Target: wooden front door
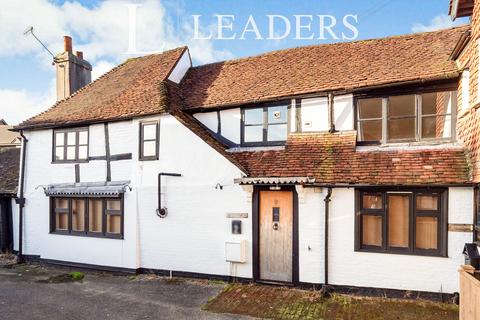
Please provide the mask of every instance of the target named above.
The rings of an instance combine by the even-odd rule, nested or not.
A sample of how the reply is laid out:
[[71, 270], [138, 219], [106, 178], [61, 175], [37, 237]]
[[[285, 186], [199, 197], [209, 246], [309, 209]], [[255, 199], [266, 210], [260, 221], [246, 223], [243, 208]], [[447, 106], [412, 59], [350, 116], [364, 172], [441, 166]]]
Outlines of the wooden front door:
[[293, 192], [289, 191], [260, 191], [259, 222], [259, 263], [260, 279], [269, 281], [292, 282], [293, 246]]

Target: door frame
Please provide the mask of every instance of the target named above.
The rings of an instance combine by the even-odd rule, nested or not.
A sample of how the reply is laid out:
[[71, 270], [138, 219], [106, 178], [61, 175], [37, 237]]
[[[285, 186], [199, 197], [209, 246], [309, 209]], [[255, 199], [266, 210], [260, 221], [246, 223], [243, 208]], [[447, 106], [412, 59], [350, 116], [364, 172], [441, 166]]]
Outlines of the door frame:
[[260, 233], [259, 219], [260, 197], [260, 191], [288, 191], [292, 192], [293, 197], [293, 215], [292, 220], [293, 228], [292, 237], [293, 235], [292, 244], [292, 284], [296, 286], [299, 284], [299, 243], [298, 220], [298, 195], [294, 185], [278, 185], [282, 190], [270, 190], [271, 185], [263, 185], [261, 186], [254, 186], [252, 201], [252, 235], [253, 241], [252, 245], [253, 267], [253, 280], [256, 282], [263, 281], [260, 277], [260, 260], [259, 239]]

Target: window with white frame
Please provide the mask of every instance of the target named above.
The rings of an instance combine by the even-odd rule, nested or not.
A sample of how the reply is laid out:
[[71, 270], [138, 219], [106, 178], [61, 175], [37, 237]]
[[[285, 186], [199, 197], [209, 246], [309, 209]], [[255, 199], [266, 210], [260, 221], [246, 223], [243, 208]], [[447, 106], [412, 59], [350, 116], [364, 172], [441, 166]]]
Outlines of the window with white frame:
[[358, 98], [356, 104], [357, 129], [358, 133], [358, 141], [368, 143], [410, 142], [432, 140], [452, 140], [455, 136], [455, 121], [456, 99], [456, 91], [444, 91], [440, 92], [432, 92], [417, 94], [400, 95], [366, 98]]

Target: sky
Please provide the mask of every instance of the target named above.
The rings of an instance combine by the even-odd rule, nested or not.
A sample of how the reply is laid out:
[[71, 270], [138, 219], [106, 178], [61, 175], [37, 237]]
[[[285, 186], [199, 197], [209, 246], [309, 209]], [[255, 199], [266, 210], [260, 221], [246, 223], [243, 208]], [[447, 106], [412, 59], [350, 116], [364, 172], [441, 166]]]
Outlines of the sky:
[[[459, 19], [454, 22], [447, 16], [449, 0], [308, 0], [301, 1], [273, 0], [114, 0], [107, 1], [92, 0], [2, 0], [0, 12], [0, 119], [4, 118], [9, 124], [16, 124], [51, 107], [55, 102], [55, 68], [52, 64], [52, 56], [30, 35], [23, 34], [31, 25], [35, 35], [55, 54], [62, 52], [63, 35], [72, 35], [74, 50], [84, 51], [84, 58], [93, 65], [92, 78], [95, 79], [128, 58], [157, 52], [188, 44], [194, 65], [255, 55], [274, 50], [309, 45], [376, 38], [409, 33], [430, 31], [467, 23], [468, 19]], [[331, 29], [320, 32], [322, 21], [326, 27], [333, 22], [331, 16], [337, 22]], [[221, 35], [219, 31], [218, 15], [225, 15], [221, 20]], [[310, 31], [302, 26], [309, 23], [311, 27]], [[269, 16], [274, 16], [273, 22], [269, 23]], [[345, 18], [350, 27], [344, 23]]]

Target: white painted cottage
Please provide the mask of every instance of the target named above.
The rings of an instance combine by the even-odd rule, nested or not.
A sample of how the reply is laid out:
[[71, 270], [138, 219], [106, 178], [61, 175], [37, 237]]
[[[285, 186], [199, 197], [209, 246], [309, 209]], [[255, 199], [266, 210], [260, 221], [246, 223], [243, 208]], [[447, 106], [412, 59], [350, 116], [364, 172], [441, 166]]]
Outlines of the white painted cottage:
[[450, 293], [458, 291], [457, 268], [464, 263], [463, 246], [473, 241], [475, 184], [468, 147], [458, 132], [457, 119], [462, 106], [462, 94], [458, 94], [461, 70], [449, 57], [470, 27], [372, 40], [281, 50], [259, 56], [192, 67], [188, 48], [180, 48], [155, 55], [131, 59], [76, 92], [77, 81], [88, 81], [91, 68], [81, 53], [73, 54], [70, 39], [66, 39], [65, 52], [56, 59], [59, 100], [53, 107], [15, 127], [24, 136], [16, 238], [16, 249], [26, 258], [55, 263], [133, 272], [147, 270], [167, 274], [241, 279], [299, 285], [331, 285], [337, 288], [379, 288]]

